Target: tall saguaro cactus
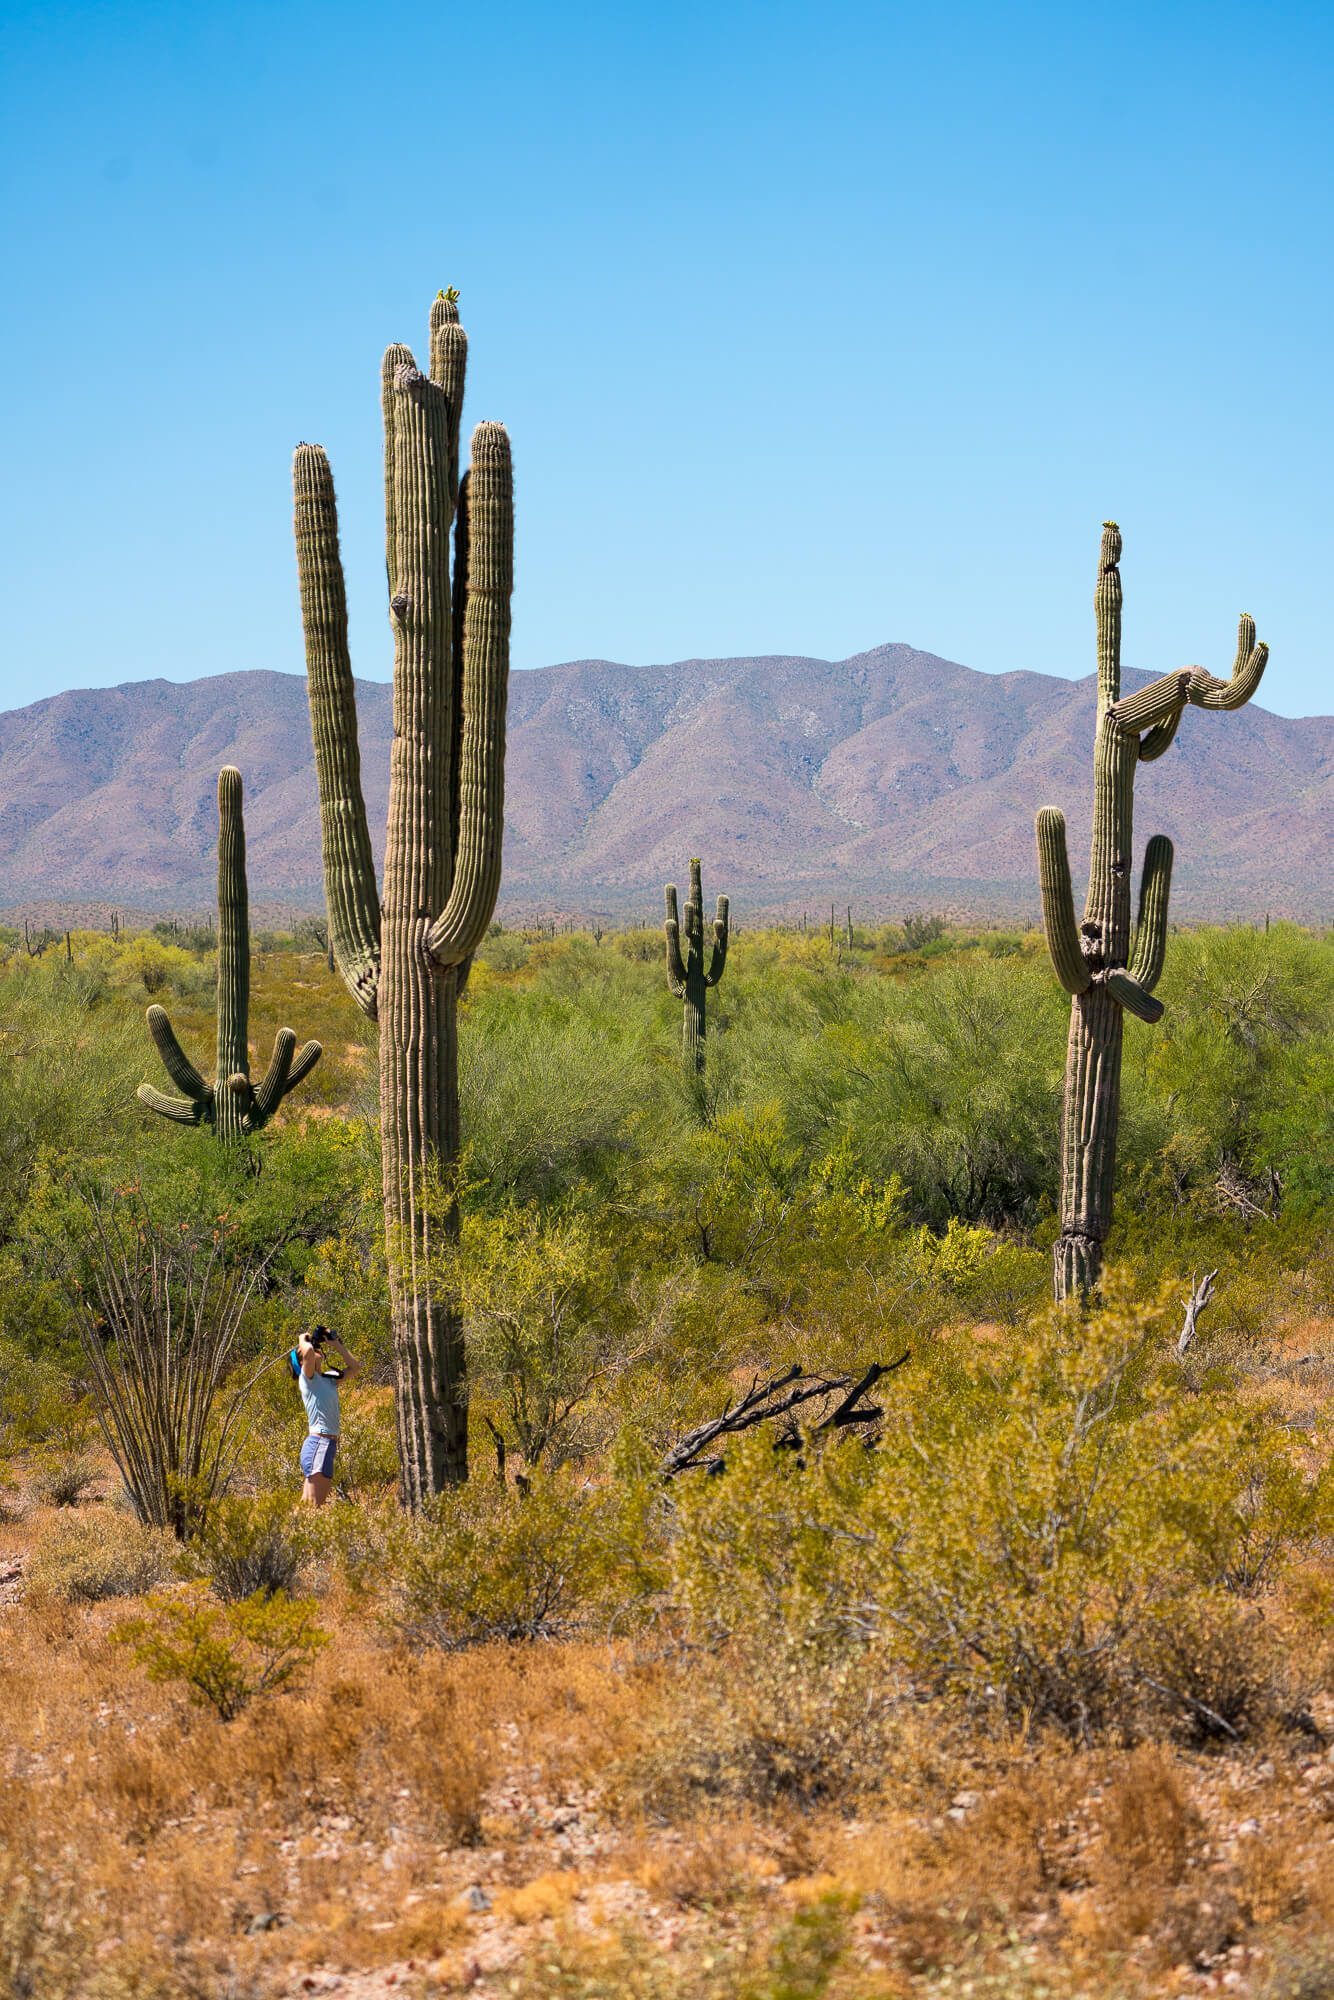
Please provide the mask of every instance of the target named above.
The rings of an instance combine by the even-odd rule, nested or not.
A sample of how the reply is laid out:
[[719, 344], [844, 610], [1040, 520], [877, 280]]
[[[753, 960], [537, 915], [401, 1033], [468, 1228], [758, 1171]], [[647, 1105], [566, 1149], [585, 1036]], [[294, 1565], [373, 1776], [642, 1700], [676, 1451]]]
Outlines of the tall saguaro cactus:
[[1232, 677], [1222, 681], [1196, 665], [1155, 680], [1138, 693], [1121, 698], [1121, 535], [1116, 523], [1104, 523], [1095, 593], [1098, 686], [1094, 768], [1094, 815], [1088, 892], [1083, 923], [1076, 924], [1062, 812], [1046, 807], [1037, 816], [1038, 867], [1046, 938], [1056, 974], [1072, 999], [1065, 1082], [1061, 1158], [1061, 1232], [1054, 1248], [1053, 1283], [1056, 1300], [1092, 1292], [1099, 1282], [1113, 1199], [1124, 1011], [1153, 1024], [1164, 1010], [1153, 994], [1164, 960], [1173, 847], [1164, 835], [1153, 836], [1146, 848], [1136, 925], [1131, 929], [1134, 782], [1138, 764], [1155, 759], [1171, 746], [1186, 705], [1225, 711], [1243, 706], [1257, 689], [1269, 655], [1249, 616], [1241, 616]]
[[494, 910], [501, 870], [505, 728], [513, 557], [513, 497], [509, 440], [502, 425], [482, 422], [473, 433], [470, 470], [459, 478], [459, 442], [467, 346], [453, 295], [441, 293], [431, 309], [429, 376], [420, 373], [407, 347], [390, 346], [382, 367], [389, 610], [394, 642], [393, 736], [383, 898], [377, 886], [361, 784], [354, 692], [333, 480], [323, 449], [303, 443], [294, 455], [295, 519], [311, 715], [320, 796], [325, 889], [335, 963], [360, 1008], [379, 1023], [383, 1191], [393, 1319], [402, 1497], [410, 1507], [467, 1475], [467, 1412], [463, 1328], [440, 1267], [459, 1226], [450, 1173], [458, 1158], [457, 998]]
[[683, 1057], [688, 1068], [698, 1076], [705, 1068], [706, 991], [719, 983], [724, 973], [729, 936], [729, 898], [721, 894], [717, 899], [712, 948], [705, 968], [703, 901], [700, 859], [690, 860], [690, 893], [685, 908], [684, 950], [675, 884], [665, 885], [666, 918], [665, 928], [668, 983], [673, 994], [683, 1000]]
[[257, 1086], [251, 1083], [248, 1044], [250, 948], [241, 773], [236, 768], [223, 767], [218, 778], [218, 933], [215, 1082], [209, 1085], [183, 1051], [163, 1007], [151, 1005], [146, 1014], [149, 1031], [170, 1077], [184, 1095], [175, 1097], [144, 1082], [137, 1094], [150, 1109], [178, 1123], [210, 1126], [219, 1139], [229, 1143], [259, 1131], [318, 1061], [323, 1049], [313, 1040], [297, 1051], [295, 1035], [286, 1027], [279, 1030], [268, 1070]]

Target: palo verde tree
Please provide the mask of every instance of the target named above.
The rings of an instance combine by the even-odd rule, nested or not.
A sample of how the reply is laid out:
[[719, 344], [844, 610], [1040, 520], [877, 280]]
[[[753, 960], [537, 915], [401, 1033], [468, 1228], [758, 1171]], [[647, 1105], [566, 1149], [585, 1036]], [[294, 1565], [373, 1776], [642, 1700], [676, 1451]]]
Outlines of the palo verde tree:
[[155, 1004], [147, 1010], [147, 1026], [170, 1078], [183, 1095], [175, 1097], [143, 1082], [137, 1095], [150, 1109], [178, 1123], [209, 1126], [221, 1141], [232, 1142], [259, 1131], [317, 1063], [323, 1050], [314, 1040], [297, 1049], [295, 1033], [285, 1027], [279, 1030], [268, 1070], [257, 1085], [251, 1083], [248, 1040], [250, 946], [241, 773], [233, 767], [223, 767], [218, 777], [218, 935], [216, 992], [216, 1063], [214, 1084], [209, 1085], [183, 1051], [164, 1009]]
[[719, 983], [724, 973], [729, 935], [729, 898], [721, 894], [717, 899], [712, 948], [705, 968], [703, 902], [700, 859], [690, 860], [690, 893], [685, 909], [685, 925], [683, 941], [675, 884], [665, 886], [666, 919], [665, 924], [667, 974], [671, 992], [683, 1001], [683, 1055], [688, 1070], [701, 1076], [705, 1068], [706, 991]]
[[462, 1320], [441, 1268], [459, 1230], [452, 1177], [459, 1151], [457, 1002], [473, 954], [491, 920], [500, 881], [513, 537], [512, 474], [508, 436], [501, 424], [481, 423], [473, 433], [470, 470], [460, 479], [459, 444], [467, 344], [452, 294], [440, 293], [430, 313], [430, 375], [421, 374], [406, 346], [390, 346], [382, 364], [389, 611], [394, 643], [394, 718], [383, 895], [378, 890], [363, 796], [334, 487], [325, 451], [303, 443], [294, 455], [295, 519], [312, 727], [320, 797], [325, 890], [335, 964], [361, 1009], [379, 1024], [383, 1190], [393, 1318], [402, 1499], [411, 1507], [467, 1474], [467, 1408]]
[[1046, 938], [1057, 977], [1073, 998], [1065, 1080], [1061, 1159], [1061, 1231], [1054, 1248], [1053, 1283], [1056, 1300], [1092, 1293], [1098, 1286], [1111, 1215], [1119, 1112], [1123, 1017], [1127, 1010], [1149, 1024], [1160, 1019], [1164, 1008], [1152, 995], [1164, 962], [1173, 849], [1170, 840], [1158, 834], [1147, 843], [1136, 924], [1131, 930], [1134, 786], [1137, 767], [1169, 749], [1187, 704], [1214, 711], [1240, 708], [1255, 694], [1269, 653], [1257, 642], [1252, 618], [1241, 616], [1233, 674], [1224, 682], [1196, 665], [1162, 677], [1134, 694], [1121, 697], [1121, 535], [1116, 523], [1105, 523], [1095, 593], [1098, 689], [1094, 765], [1094, 811], [1088, 893], [1082, 925], [1075, 918], [1063, 813], [1046, 807], [1037, 816], [1038, 867]]

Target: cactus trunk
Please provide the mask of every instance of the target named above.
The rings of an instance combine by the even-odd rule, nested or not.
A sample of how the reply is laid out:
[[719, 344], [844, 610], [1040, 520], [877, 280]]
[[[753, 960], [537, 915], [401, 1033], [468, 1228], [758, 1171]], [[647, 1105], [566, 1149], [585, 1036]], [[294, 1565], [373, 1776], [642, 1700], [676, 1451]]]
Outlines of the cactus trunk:
[[1103, 532], [1095, 594], [1098, 700], [1094, 759], [1094, 813], [1088, 890], [1083, 924], [1075, 925], [1063, 815], [1045, 807], [1037, 819], [1039, 876], [1047, 941], [1054, 968], [1072, 1000], [1062, 1119], [1060, 1233], [1053, 1252], [1053, 1290], [1057, 1300], [1087, 1296], [1098, 1288], [1112, 1211], [1119, 1116], [1124, 1011], [1153, 1024], [1164, 1011], [1153, 995], [1165, 954], [1172, 845], [1163, 835], [1151, 839], [1146, 850], [1138, 916], [1131, 929], [1134, 785], [1138, 765], [1161, 756], [1174, 739], [1185, 705], [1224, 710], [1241, 706], [1256, 690], [1267, 659], [1267, 648], [1256, 644], [1253, 622], [1243, 615], [1232, 676], [1225, 683], [1196, 666], [1165, 677], [1123, 700], [1121, 696], [1121, 535], [1115, 523], [1106, 523]]
[[[1122, 1010], [1104, 984], [1091, 984], [1072, 999], [1063, 1112], [1061, 1230], [1054, 1252], [1054, 1288], [1057, 1298], [1090, 1293], [1099, 1283], [1103, 1244], [1110, 1226], [1119, 1117], [1123, 1029]], [[1110, 533], [1105, 531], [1095, 595], [1098, 642], [1098, 703], [1095, 742], [1094, 806], [1089, 879], [1081, 936], [1088, 969], [1127, 963], [1130, 939], [1131, 847], [1133, 831], [1133, 785], [1139, 743], [1108, 724], [1108, 714], [1120, 693], [1121, 581]]]
[[215, 1129], [220, 1140], [229, 1141], [240, 1139], [249, 1102], [248, 1006], [250, 965], [245, 844], [240, 773], [226, 768], [219, 776], [218, 913], [217, 1001], [216, 1006]]
[[402, 955], [387, 951], [381, 987], [380, 1064], [382, 1174], [395, 1360], [397, 1430], [403, 1499], [411, 1507], [467, 1476], [467, 1398], [462, 1319], [449, 1291], [444, 1267], [458, 1232], [458, 1211], [450, 1176], [459, 1152], [457, 1056], [457, 974], [452, 970], [434, 975], [425, 965], [415, 978], [395, 979], [389, 969], [398, 956], [406, 969], [414, 960], [420, 932]]
[[706, 985], [702, 970], [697, 966], [688, 966], [683, 996], [683, 1059], [687, 1067], [699, 1075], [704, 1073], [706, 1059]]
[[[470, 473], [459, 479], [459, 432], [467, 344], [451, 296], [440, 295], [432, 311], [430, 376], [420, 374], [407, 348], [390, 347], [383, 366], [387, 564], [394, 649], [394, 725], [383, 897], [377, 892], [360, 782], [354, 694], [332, 477], [319, 447], [299, 446], [295, 461], [296, 530], [332, 945], [341, 975], [363, 1010], [379, 1022], [382, 1176], [393, 1326], [402, 1499], [411, 1508], [467, 1475], [467, 1403], [463, 1328], [447, 1275], [459, 1223], [453, 1179], [459, 1152], [457, 1005], [472, 955], [492, 916], [500, 877], [513, 521], [509, 442], [499, 424], [477, 426]], [[451, 591], [451, 528], [456, 558]]]

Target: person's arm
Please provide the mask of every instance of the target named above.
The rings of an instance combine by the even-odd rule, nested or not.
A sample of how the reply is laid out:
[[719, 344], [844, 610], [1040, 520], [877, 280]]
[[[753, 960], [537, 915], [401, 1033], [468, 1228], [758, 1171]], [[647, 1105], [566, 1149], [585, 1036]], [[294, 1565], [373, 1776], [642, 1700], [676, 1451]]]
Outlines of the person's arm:
[[305, 1333], [301, 1333], [298, 1338], [297, 1349], [302, 1375], [309, 1379], [319, 1372], [319, 1350]]
[[345, 1378], [353, 1377], [359, 1372], [360, 1364], [349, 1352], [337, 1335], [327, 1335], [326, 1340], [326, 1348], [331, 1348], [341, 1364]]

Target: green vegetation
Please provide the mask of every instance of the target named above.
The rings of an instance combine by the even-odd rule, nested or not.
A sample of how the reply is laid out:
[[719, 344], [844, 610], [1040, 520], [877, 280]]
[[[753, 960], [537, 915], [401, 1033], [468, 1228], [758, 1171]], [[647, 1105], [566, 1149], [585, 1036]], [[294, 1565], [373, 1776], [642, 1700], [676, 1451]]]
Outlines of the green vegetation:
[[[670, 1001], [634, 933], [525, 942], [501, 932], [480, 946], [460, 1014], [460, 1077], [468, 1224], [441, 1259], [474, 1318], [475, 1428], [490, 1460], [489, 1415], [520, 1464], [585, 1456], [640, 1419], [655, 1439], [712, 1405], [732, 1371], [788, 1359], [841, 1368], [961, 1321], [1026, 1324], [1043, 1299], [1042, 1267], [1054, 1235], [1062, 1024], [1037, 937], [956, 934], [924, 956], [755, 930], [733, 945], [703, 1100], [670, 1055]], [[77, 1319], [58, 1284], [52, 1242], [88, 1245], [87, 1188], [142, 1208], [151, 1232], [223, 1228], [231, 1254], [266, 1266], [240, 1317], [235, 1367], [273, 1356], [302, 1320], [333, 1316], [382, 1372], [392, 1365], [391, 1304], [373, 1191], [379, 1175], [371, 1049], [338, 1033], [339, 987], [319, 954], [275, 946], [255, 964], [254, 1009], [263, 1024], [301, 1006], [328, 1046], [307, 1113], [262, 1135], [263, 1172], [189, 1131], [164, 1150], [124, 1081], [135, 1076], [135, 1018], [149, 985], [178, 993], [187, 1018], [202, 1014], [211, 984], [209, 960], [141, 938], [74, 934], [74, 958], [13, 956], [0, 967], [5, 1059], [0, 1065], [0, 1334], [34, 1374], [6, 1370], [0, 1417], [16, 1451], [51, 1429], [71, 1371], [82, 1377]], [[1131, 1031], [1124, 1064], [1121, 1172], [1131, 1197], [1110, 1247], [1146, 1302], [1208, 1265], [1222, 1272], [1208, 1327], [1233, 1360], [1258, 1360], [1277, 1336], [1253, 1304], [1261, 1291], [1318, 1314], [1328, 1306], [1321, 1259], [1333, 1191], [1334, 951], [1326, 938], [1281, 925], [1179, 934], [1160, 983], [1168, 1012], [1156, 1034]], [[265, 1391], [250, 1413], [264, 1430]]]
[[329, 1637], [316, 1623], [314, 1603], [263, 1593], [219, 1605], [197, 1588], [182, 1596], [163, 1594], [147, 1598], [143, 1615], [121, 1621], [112, 1634], [116, 1641], [127, 1646], [154, 1682], [182, 1684], [193, 1701], [211, 1707], [222, 1722], [233, 1722], [257, 1697], [286, 1688], [305, 1676]]
[[[507, 1991], [717, 1994], [1155, 1993], [1242, 1943], [1278, 1994], [1307, 1976], [1334, 1911], [1325, 1780], [1334, 1678], [1334, 1498], [1326, 1414], [1334, 1367], [1334, 943], [1291, 925], [1178, 932], [1161, 973], [1162, 1024], [1125, 1033], [1118, 1209], [1099, 1301], [1051, 1305], [1065, 1005], [1038, 935], [896, 926], [833, 938], [748, 929], [731, 940], [704, 1076], [679, 1061], [658, 933], [487, 933], [458, 1006], [461, 1228], [434, 1243], [430, 1285], [462, 1308], [469, 1335], [471, 1478], [412, 1511], [399, 1506], [394, 1334], [374, 1057], [314, 936], [266, 936], [252, 963], [257, 1028], [300, 1014], [326, 1046], [301, 1102], [242, 1148], [185, 1128], [168, 1145], [133, 1091], [144, 996], [165, 992], [188, 1029], [209, 1017], [213, 945], [74, 932], [68, 951], [0, 961], [0, 1592], [15, 1697], [0, 1718], [0, 1875], [30, 1914], [13, 1950], [93, 1970], [126, 1964], [124, 1992], [198, 1990], [251, 1949], [256, 1996], [290, 1990], [291, 1966], [424, 1964], [442, 1993], [469, 1991], [475, 1951], [502, 1935]], [[314, 1517], [295, 1509], [303, 1418], [284, 1353], [313, 1320], [335, 1324], [366, 1368], [346, 1398], [336, 1504]], [[819, 1429], [827, 1401], [727, 1437], [724, 1472], [663, 1470], [683, 1436], [794, 1366], [855, 1383], [908, 1353], [866, 1390], [874, 1422]], [[287, 1856], [344, 1835], [377, 1859], [264, 1901], [209, 1914], [243, 1844], [255, 1883], [286, 1882]], [[1185, 1300], [1205, 1270], [1219, 1275], [1192, 1344], [1177, 1351]], [[190, 1907], [190, 1927], [164, 1934], [162, 1908]]]

